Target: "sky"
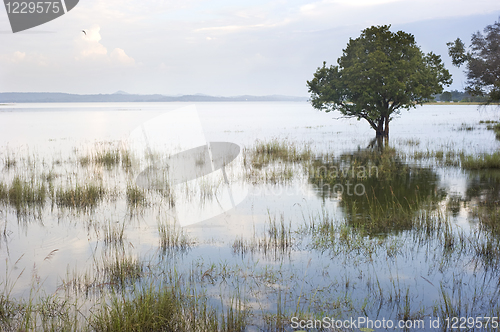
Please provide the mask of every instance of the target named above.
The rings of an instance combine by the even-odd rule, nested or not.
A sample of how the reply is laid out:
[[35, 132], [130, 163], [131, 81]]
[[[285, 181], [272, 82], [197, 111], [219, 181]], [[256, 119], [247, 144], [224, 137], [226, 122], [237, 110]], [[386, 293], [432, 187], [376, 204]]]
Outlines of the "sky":
[[75, 8], [59, 18], [37, 27], [18, 33], [12, 33], [5, 9], [0, 8], [0, 92], [60, 92], [84, 94], [111, 93], [121, 90], [129, 93], [174, 95], [200, 93], [219, 96], [256, 95], [271, 95], [308, 96], [306, 83], [323, 61], [334, 65], [350, 38], [357, 38], [362, 30], [373, 25], [391, 25], [391, 31], [402, 30], [415, 35], [416, 41], [424, 52], [432, 51], [440, 55], [453, 76], [454, 84], [446, 89], [462, 90], [465, 86], [463, 68], [452, 67], [445, 43], [460, 37], [466, 44], [470, 43], [471, 34], [500, 19], [500, 1], [496, 0], [273, 0], [182, 0], [81, 0]]

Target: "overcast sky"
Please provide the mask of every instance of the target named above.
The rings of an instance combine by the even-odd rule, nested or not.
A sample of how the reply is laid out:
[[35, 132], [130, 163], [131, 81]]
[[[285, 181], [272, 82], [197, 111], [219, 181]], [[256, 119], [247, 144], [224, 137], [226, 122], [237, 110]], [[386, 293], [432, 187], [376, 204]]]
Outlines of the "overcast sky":
[[261, 0], [81, 0], [74, 9], [58, 19], [24, 32], [12, 34], [4, 7], [0, 9], [0, 92], [26, 92], [111, 93], [121, 90], [131, 93], [151, 94], [156, 93], [170, 95], [199, 93], [228, 96], [247, 94], [260, 95], [278, 94], [308, 96], [306, 84], [322, 61], [334, 64], [350, 38], [356, 38], [364, 28], [374, 25], [392, 24], [392, 31], [401, 30], [414, 34], [423, 51], [439, 53], [454, 76], [453, 89], [462, 89], [464, 85], [462, 69], [452, 68], [445, 43], [460, 36], [468, 45], [471, 34], [498, 20], [500, 15], [500, 1], [496, 0], [292, 0], [265, 1]]

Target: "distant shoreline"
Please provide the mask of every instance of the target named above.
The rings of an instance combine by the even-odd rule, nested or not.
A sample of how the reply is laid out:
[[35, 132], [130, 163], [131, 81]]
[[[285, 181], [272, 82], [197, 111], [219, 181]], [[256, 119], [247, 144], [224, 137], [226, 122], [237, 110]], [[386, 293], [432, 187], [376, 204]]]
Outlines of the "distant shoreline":
[[460, 105], [476, 105], [480, 106], [493, 105], [500, 105], [500, 103], [493, 103], [487, 104], [480, 102], [427, 102], [422, 104], [427, 105], [451, 105], [455, 106]]
[[283, 101], [304, 102], [308, 101], [308, 97], [304, 97], [277, 95], [254, 96], [250, 95], [246, 95], [227, 97], [203, 95], [199, 94], [195, 95], [167, 96], [158, 94], [150, 95], [122, 94], [99, 94], [87, 95], [60, 93], [31, 93], [9, 92], [0, 93], [0, 105], [16, 103], [62, 103], [85, 102], [241, 102], [264, 101]]

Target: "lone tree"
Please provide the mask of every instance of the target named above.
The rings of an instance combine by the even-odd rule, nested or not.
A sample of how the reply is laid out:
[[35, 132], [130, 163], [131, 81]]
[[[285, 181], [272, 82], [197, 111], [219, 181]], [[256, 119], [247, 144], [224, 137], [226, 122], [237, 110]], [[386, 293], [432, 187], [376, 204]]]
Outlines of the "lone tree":
[[466, 52], [466, 46], [459, 37], [453, 42], [447, 43], [449, 54], [452, 58], [452, 63], [459, 67], [466, 63], [467, 67], [465, 72], [467, 76], [467, 85], [466, 89], [471, 95], [487, 97], [487, 103], [500, 101], [500, 22], [496, 22], [492, 25], [488, 25], [484, 30], [485, 36], [479, 31], [472, 35], [470, 51]]
[[432, 94], [437, 94], [443, 92], [443, 85], [448, 85], [452, 82], [450, 73], [444, 67], [439, 56], [433, 53], [424, 54], [416, 44], [413, 35], [400, 31], [394, 33], [389, 30], [391, 26], [373, 26], [362, 31], [361, 36], [355, 39], [350, 39], [348, 44], [341, 57], [337, 61], [339, 65], [327, 67], [324, 61], [322, 67], [318, 68], [312, 80], [307, 82], [308, 90], [311, 94], [310, 102], [314, 108], [327, 112], [338, 110], [346, 117], [355, 117], [359, 120], [364, 118], [376, 132], [376, 136], [388, 138], [389, 134], [389, 122], [403, 109], [410, 109], [432, 98]]

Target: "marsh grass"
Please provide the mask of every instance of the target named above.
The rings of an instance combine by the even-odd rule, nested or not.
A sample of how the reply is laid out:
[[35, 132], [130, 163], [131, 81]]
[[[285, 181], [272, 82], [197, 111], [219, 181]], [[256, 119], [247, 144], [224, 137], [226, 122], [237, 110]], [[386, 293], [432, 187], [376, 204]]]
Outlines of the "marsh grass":
[[307, 144], [299, 145], [295, 143], [284, 140], [275, 139], [265, 141], [257, 141], [255, 145], [249, 148], [243, 148], [243, 165], [245, 169], [247, 181], [256, 184], [260, 184], [264, 183], [271, 184], [289, 184], [297, 175], [301, 173], [300, 169], [310, 164], [314, 156], [312, 152], [311, 147]]
[[328, 251], [332, 257], [342, 255], [347, 258], [348, 257], [370, 260], [380, 246], [384, 243], [382, 239], [371, 239], [364, 234], [351, 227], [346, 223], [337, 221], [327, 215], [323, 215], [319, 222], [315, 222], [306, 226], [307, 231], [311, 237], [310, 248], [321, 251]]
[[80, 331], [82, 328], [78, 322], [79, 311], [78, 302], [69, 302], [55, 295], [50, 296], [44, 296], [36, 301], [31, 298], [26, 301], [14, 300], [6, 298], [0, 298], [0, 330], [5, 331]]
[[55, 195], [56, 204], [60, 207], [80, 209], [91, 209], [97, 206], [104, 198], [107, 192], [104, 186], [100, 184], [89, 183], [81, 185], [78, 184], [71, 188], [63, 188], [61, 187], [56, 190]]
[[254, 236], [250, 239], [240, 238], [236, 238], [232, 245], [233, 253], [243, 255], [250, 253], [253, 254], [261, 252], [265, 255], [273, 254], [275, 258], [280, 258], [284, 255], [290, 253], [294, 243], [293, 233], [290, 220], [287, 224], [283, 215], [282, 214], [279, 223], [274, 215], [272, 218], [270, 214], [262, 236], [257, 236], [254, 230]]
[[19, 212], [26, 211], [35, 207], [41, 208], [45, 203], [48, 191], [45, 183], [37, 181], [33, 178], [30, 180], [25, 180], [16, 175], [10, 184], [0, 183], [0, 202], [11, 205]]
[[17, 163], [17, 161], [15, 158], [15, 156], [8, 154], [4, 159], [4, 167], [6, 170], [10, 170], [16, 167]]
[[500, 123], [493, 121], [490, 122], [483, 122], [486, 123], [492, 123], [487, 126], [488, 131], [489, 130], [493, 130], [496, 136], [496, 139], [499, 140], [500, 140]]
[[500, 206], [495, 203], [490, 204], [478, 205], [471, 209], [470, 215], [473, 220], [477, 220], [481, 229], [491, 233], [497, 236], [500, 236]]
[[94, 163], [102, 165], [108, 168], [110, 168], [119, 164], [120, 162], [120, 152], [117, 148], [113, 150], [99, 151], [95, 154], [94, 159], [93, 158]]
[[109, 305], [103, 305], [101, 310], [93, 317], [90, 324], [94, 331], [176, 331], [185, 332], [192, 331], [197, 332], [208, 331], [235, 332], [244, 331], [246, 326], [247, 312], [239, 305], [229, 307], [226, 312], [214, 308], [209, 305], [206, 297], [188, 290], [187, 293], [176, 286], [163, 285], [159, 286], [145, 285], [144, 287], [134, 290], [130, 296], [122, 293], [114, 293]]
[[0, 202], [7, 203], [8, 203], [8, 194], [9, 192], [8, 187], [5, 183], [1, 182], [0, 183]]
[[274, 139], [267, 141], [258, 141], [253, 147], [243, 149], [243, 162], [245, 167], [252, 167], [258, 169], [260, 169], [272, 163], [277, 162], [300, 163], [308, 161], [313, 157], [312, 151], [309, 145], [299, 146], [296, 143], [283, 140]]
[[129, 255], [123, 254], [116, 252], [111, 259], [106, 259], [98, 270], [104, 280], [104, 283], [113, 287], [123, 288], [134, 283], [143, 277], [145, 269], [143, 262], [137, 258]]
[[118, 222], [113, 222], [109, 221], [103, 226], [104, 240], [105, 245], [111, 245], [117, 247], [123, 246], [124, 240], [125, 222], [120, 223]]
[[461, 126], [456, 129], [456, 130], [461, 131], [471, 131], [476, 129], [477, 128], [472, 125], [466, 124], [467, 123], [462, 123]]
[[333, 158], [328, 156], [314, 161], [311, 166], [308, 179], [321, 197], [333, 197], [340, 200], [339, 204], [342, 208], [350, 225], [370, 236], [384, 236], [391, 233], [396, 233], [411, 229], [416, 216], [422, 209], [431, 210], [446, 197], [445, 191], [436, 185], [438, 176], [431, 168], [405, 164], [393, 148], [385, 148], [381, 150], [363, 150]]
[[307, 145], [299, 147], [293, 142], [283, 140], [274, 139], [267, 141], [258, 141], [252, 148], [243, 150], [250, 158], [251, 164], [255, 167], [261, 167], [262, 165], [277, 161], [288, 162], [302, 162], [311, 159], [312, 155], [311, 148]]
[[491, 154], [484, 154], [477, 156], [471, 155], [463, 156], [461, 159], [461, 165], [463, 169], [471, 170], [490, 169], [500, 169], [500, 152], [495, 152]]
[[189, 238], [189, 237], [183, 229], [169, 223], [165, 222], [158, 222], [159, 244], [161, 250], [163, 254], [179, 252], [185, 252], [191, 248], [195, 243], [195, 241]]
[[136, 290], [134, 295], [128, 296], [117, 294], [113, 297], [110, 304], [101, 306], [104, 309], [97, 313], [90, 323], [95, 331], [155, 331], [180, 331], [181, 320], [180, 303], [169, 288], [166, 287], [156, 292], [151, 288], [145, 288], [138, 291]]
[[[249, 238], [237, 238], [231, 245], [236, 254], [260, 253], [267, 257], [247, 257], [237, 261], [209, 263], [212, 256], [199, 255], [202, 267], [195, 269], [190, 263], [192, 257], [174, 254], [187, 252], [195, 243], [184, 229], [164, 221], [158, 221], [158, 244], [153, 244], [154, 260], [125, 253], [125, 222], [114, 223], [112, 218], [103, 218], [105, 223], [94, 225], [102, 247], [93, 255], [94, 266], [84, 275], [75, 273], [74, 278], [58, 288], [58, 293], [72, 296], [32, 296], [29, 300], [13, 299], [7, 292], [0, 296], [0, 331], [248, 331], [253, 329], [288, 332], [291, 314], [303, 317], [381, 316], [387, 313], [403, 319], [415, 319], [433, 310], [436, 315], [477, 315], [477, 310], [498, 310], [496, 284], [500, 264], [499, 243], [497, 239], [499, 214], [495, 206], [480, 206], [471, 210], [470, 220], [479, 221], [470, 233], [458, 230], [438, 208], [446, 206], [438, 186], [426, 184], [440, 182], [436, 174], [424, 168], [405, 164], [403, 156], [393, 149], [364, 151], [337, 157], [323, 155], [316, 158], [301, 148], [289, 149], [289, 143], [276, 141], [266, 143], [258, 142], [254, 152], [247, 150], [246, 165], [268, 183], [294, 177], [304, 167], [316, 162], [316, 166], [333, 165], [340, 167], [377, 166], [379, 171], [371, 176], [330, 176], [331, 183], [347, 184], [348, 180], [364, 184], [368, 189], [365, 195], [355, 199], [341, 195], [339, 204], [344, 213], [341, 218], [332, 218], [327, 213], [311, 216], [301, 229], [295, 230], [295, 219], [269, 215], [262, 230]], [[38, 206], [31, 194], [23, 194], [25, 185], [35, 189], [44, 183], [47, 197], [60, 207], [91, 210], [111, 194], [102, 181], [89, 180], [86, 184], [72, 185], [75, 175], [69, 176], [66, 184], [57, 167], [26, 180], [22, 177], [0, 184], [0, 202], [10, 205], [11, 187], [15, 188], [12, 198], [21, 197], [20, 204]], [[110, 156], [93, 154], [86, 162], [87, 172], [94, 171], [91, 164], [112, 168], [122, 164], [123, 170], [103, 173], [106, 180], [121, 176], [130, 170], [121, 151], [118, 163], [112, 148]], [[154, 206], [156, 197], [142, 190], [132, 185], [124, 185], [132, 178], [128, 172], [123, 181], [121, 197], [130, 206]], [[313, 271], [307, 275], [301, 271], [303, 260], [290, 260], [292, 264], [268, 259], [273, 254], [274, 258], [306, 256], [319, 257]], [[441, 150], [422, 152], [422, 158], [433, 158], [443, 162], [460, 160], [459, 152]], [[398, 267], [398, 262], [416, 261], [426, 274], [409, 278]], [[432, 309], [421, 296], [422, 285], [432, 284], [438, 298]], [[239, 290], [251, 298], [254, 311], [247, 310]], [[201, 188], [188, 194], [214, 195], [211, 189]], [[448, 205], [455, 210], [462, 201], [451, 198]], [[450, 277], [456, 278], [440, 288], [438, 280]], [[75, 295], [81, 295], [88, 311], [83, 311]], [[316, 172], [318, 178], [329, 182], [328, 173]], [[476, 310], [464, 300], [472, 297]], [[418, 146], [417, 142], [405, 142], [409, 146]], [[299, 255], [290, 256], [294, 249]], [[222, 300], [217, 303], [217, 292]], [[259, 156], [255, 161], [252, 152]], [[331, 202], [323, 201], [328, 208]]]
[[131, 207], [135, 208], [139, 207], [143, 207], [147, 205], [146, 193], [144, 189], [139, 188], [139, 187], [128, 184], [126, 190], [126, 198], [127, 204]]
[[129, 170], [132, 166], [132, 157], [131, 153], [127, 150], [122, 148], [108, 148], [98, 147], [97, 149], [89, 154], [84, 156], [78, 157], [79, 164], [83, 167], [87, 167], [90, 165], [102, 166], [109, 170], [121, 164], [122, 168], [125, 170]]

